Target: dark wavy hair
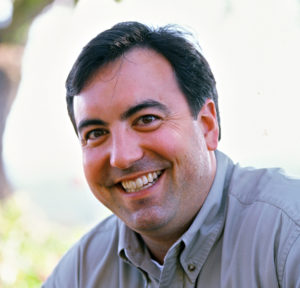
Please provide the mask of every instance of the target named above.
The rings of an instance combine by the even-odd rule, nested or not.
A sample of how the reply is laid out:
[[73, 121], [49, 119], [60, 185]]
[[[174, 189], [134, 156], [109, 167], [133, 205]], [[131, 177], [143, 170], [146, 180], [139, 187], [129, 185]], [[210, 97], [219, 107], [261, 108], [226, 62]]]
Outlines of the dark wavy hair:
[[169, 25], [164, 27], [153, 28], [137, 22], [123, 22], [115, 25], [111, 28], [99, 34], [84, 47], [73, 66], [66, 80], [67, 100], [67, 107], [70, 118], [76, 131], [73, 107], [73, 97], [79, 94], [98, 70], [104, 65], [122, 56], [131, 49], [138, 47], [152, 49], [165, 57], [169, 62], [173, 68], [178, 83], [181, 90], [185, 96], [189, 106], [192, 116], [196, 118], [206, 99], [212, 99], [215, 103], [219, 128], [220, 131], [220, 121], [218, 105], [218, 97], [215, 80], [208, 63], [201, 53], [197, 44], [187, 39], [192, 35], [176, 26]]

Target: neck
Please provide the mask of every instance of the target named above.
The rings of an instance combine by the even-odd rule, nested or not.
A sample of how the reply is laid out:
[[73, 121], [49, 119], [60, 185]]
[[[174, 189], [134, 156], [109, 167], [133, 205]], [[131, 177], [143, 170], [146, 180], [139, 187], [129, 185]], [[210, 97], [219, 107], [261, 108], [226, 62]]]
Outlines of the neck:
[[176, 241], [166, 241], [149, 238], [146, 236], [142, 236], [143, 239], [150, 253], [152, 258], [158, 262], [159, 264], [163, 264], [164, 262], [165, 255], [166, 255], [168, 251], [171, 247]]
[[153, 233], [149, 234], [145, 233], [140, 234], [141, 237], [145, 243], [151, 255], [151, 257], [159, 263], [162, 264], [164, 263], [164, 259], [168, 251], [175, 242], [187, 231], [194, 219], [194, 217], [191, 221], [184, 226], [179, 229], [178, 228], [174, 231], [171, 234], [169, 230], [168, 233], [159, 233], [157, 230], [154, 237]]

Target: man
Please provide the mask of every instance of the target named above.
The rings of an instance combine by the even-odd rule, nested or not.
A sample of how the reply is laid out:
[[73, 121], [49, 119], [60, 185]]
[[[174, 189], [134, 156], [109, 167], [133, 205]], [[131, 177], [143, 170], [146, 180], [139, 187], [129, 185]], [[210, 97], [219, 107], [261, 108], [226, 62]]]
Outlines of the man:
[[76, 132], [81, 142], [85, 175], [94, 196], [115, 214], [86, 234], [65, 256], [43, 287], [240, 287], [300, 287], [300, 181], [287, 178], [277, 170], [267, 169], [258, 170], [241, 168], [217, 150], [220, 125], [215, 81], [208, 64], [195, 45], [189, 42], [183, 33], [171, 27], [153, 29], [136, 22], [119, 23], [95, 38], [82, 50], [67, 79], [67, 95], [68, 111]]

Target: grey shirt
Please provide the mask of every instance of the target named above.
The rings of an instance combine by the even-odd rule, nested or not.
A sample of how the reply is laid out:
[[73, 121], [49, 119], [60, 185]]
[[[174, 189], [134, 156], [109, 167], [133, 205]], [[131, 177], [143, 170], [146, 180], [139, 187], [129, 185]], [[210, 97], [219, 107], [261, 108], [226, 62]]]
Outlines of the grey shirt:
[[108, 287], [137, 288], [144, 287], [202, 287], [251, 288], [300, 287], [300, 180], [290, 178], [281, 173], [280, 169], [262, 169], [242, 168], [238, 165], [234, 165], [230, 159], [220, 152], [216, 151], [217, 163], [217, 170], [213, 185], [203, 206], [188, 230], [170, 249], [165, 257], [162, 271], [151, 259], [149, 253], [140, 236], [131, 230], [114, 215], [99, 224], [82, 238], [62, 259], [43, 287], [70, 287], [75, 288]]

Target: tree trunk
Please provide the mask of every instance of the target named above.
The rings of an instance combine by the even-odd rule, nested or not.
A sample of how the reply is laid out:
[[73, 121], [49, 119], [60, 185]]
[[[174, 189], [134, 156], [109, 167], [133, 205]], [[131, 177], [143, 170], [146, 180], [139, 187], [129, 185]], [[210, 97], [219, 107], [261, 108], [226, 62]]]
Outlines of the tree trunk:
[[21, 60], [23, 51], [23, 47], [16, 46], [10, 45], [0, 45], [0, 200], [4, 198], [9, 195], [12, 191], [6, 176], [4, 167], [3, 158], [3, 137], [5, 126], [6, 121], [11, 105], [15, 97], [17, 90], [20, 78], [20, 74]]
[[0, 68], [0, 198], [3, 198], [8, 195], [10, 190], [9, 187], [8, 182], [5, 176], [3, 161], [2, 150], [3, 152], [3, 136], [6, 119], [8, 113], [9, 101], [9, 95], [11, 83], [5, 71]]

